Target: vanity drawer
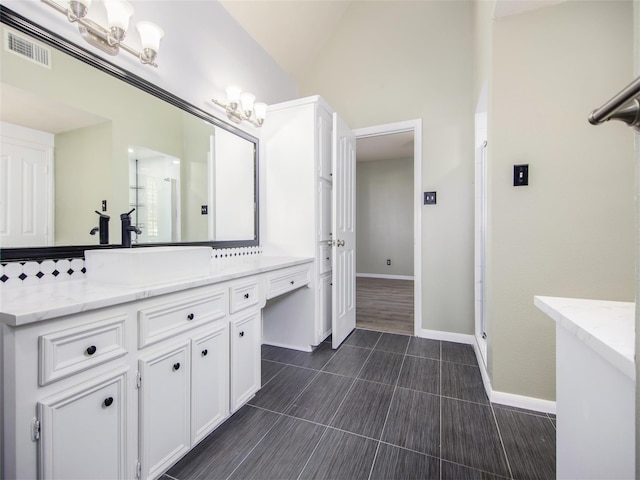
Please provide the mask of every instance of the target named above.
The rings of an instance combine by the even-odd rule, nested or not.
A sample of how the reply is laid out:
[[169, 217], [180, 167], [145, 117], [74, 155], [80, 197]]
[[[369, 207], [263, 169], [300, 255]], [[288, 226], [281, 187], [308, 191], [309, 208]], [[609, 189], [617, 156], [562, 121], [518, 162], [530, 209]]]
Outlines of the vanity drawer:
[[332, 253], [332, 248], [327, 245], [322, 245], [320, 248], [319, 274], [323, 274], [328, 272], [332, 270], [332, 261], [331, 257]]
[[178, 299], [138, 310], [138, 347], [142, 348], [153, 344], [212, 321], [225, 317], [227, 313], [227, 304], [226, 287], [217, 290], [204, 292], [198, 295], [182, 296]]
[[99, 321], [39, 336], [39, 384], [42, 386], [93, 367], [124, 355], [127, 353], [125, 338], [127, 315], [123, 313]]
[[293, 267], [277, 271], [266, 276], [266, 299], [270, 299], [278, 296], [306, 285], [310, 282], [310, 270], [308, 266], [301, 267]]
[[232, 314], [248, 307], [258, 304], [259, 300], [259, 294], [258, 279], [251, 280], [252, 281], [234, 285], [231, 286], [229, 290], [230, 294], [230, 313]]

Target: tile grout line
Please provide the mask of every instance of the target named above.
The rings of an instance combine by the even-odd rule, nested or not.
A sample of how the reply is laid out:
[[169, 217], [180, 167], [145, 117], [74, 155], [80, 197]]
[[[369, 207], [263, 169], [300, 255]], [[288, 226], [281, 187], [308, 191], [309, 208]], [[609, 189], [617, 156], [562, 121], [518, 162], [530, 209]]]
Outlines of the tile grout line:
[[[273, 424], [247, 453], [238, 464], [231, 472], [226, 478], [227, 480], [231, 478], [231, 477], [251, 454], [261, 443], [265, 438], [275, 427], [281, 419], [282, 419], [283, 415], [278, 413], [279, 418], [275, 420]], [[273, 412], [276, 413], [278, 412]]]
[[512, 479], [514, 478], [510, 463], [509, 458], [507, 454], [502, 435], [493, 406], [490, 401], [489, 404], [496, 428], [498, 432], [499, 437], [501, 446], [504, 454], [510, 478]]
[[[410, 337], [404, 352], [401, 367], [398, 372], [393, 391], [391, 399], [389, 404], [385, 418], [376, 449], [373, 460], [370, 470], [368, 479], [370, 480], [373, 473], [382, 440], [385, 430], [396, 393], [398, 386], [399, 379], [406, 359], [406, 354], [408, 350], [411, 337]], [[379, 337], [382, 338], [382, 335]]]

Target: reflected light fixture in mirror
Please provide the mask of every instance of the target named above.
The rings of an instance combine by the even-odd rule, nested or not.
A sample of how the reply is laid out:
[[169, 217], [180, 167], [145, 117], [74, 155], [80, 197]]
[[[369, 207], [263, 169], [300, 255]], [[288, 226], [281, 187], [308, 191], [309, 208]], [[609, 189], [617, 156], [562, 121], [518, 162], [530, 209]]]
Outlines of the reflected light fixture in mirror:
[[139, 58], [141, 63], [157, 67], [155, 61], [159, 48], [160, 39], [164, 36], [163, 30], [158, 26], [150, 22], [144, 21], [139, 22], [136, 26], [141, 38], [142, 52], [137, 51], [124, 43], [131, 16], [135, 13], [130, 3], [125, 0], [105, 0], [104, 3], [110, 28], [105, 28], [86, 17], [91, 5], [91, 0], [69, 0], [68, 8], [61, 5], [52, 0], [40, 0], [45, 4], [65, 15], [70, 22], [77, 23], [80, 34], [84, 40], [108, 54], [114, 56], [123, 50]]
[[227, 104], [212, 98], [213, 103], [225, 109], [228, 118], [239, 125], [242, 121], [246, 121], [258, 127], [262, 126], [266, 117], [267, 104], [261, 102], [255, 103], [255, 95], [248, 92], [243, 92], [238, 86], [231, 86], [226, 89], [227, 97]]

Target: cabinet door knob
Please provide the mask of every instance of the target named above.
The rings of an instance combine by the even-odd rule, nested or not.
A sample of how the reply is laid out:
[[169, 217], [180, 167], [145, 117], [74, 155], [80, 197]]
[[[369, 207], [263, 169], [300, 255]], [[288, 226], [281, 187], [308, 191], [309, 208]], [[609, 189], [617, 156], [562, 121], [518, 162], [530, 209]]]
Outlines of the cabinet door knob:
[[292, 285], [294, 285], [295, 282], [293, 281], [295, 280], [291, 280], [290, 283]]
[[104, 401], [103, 403], [104, 407], [108, 407], [111, 406], [114, 400], [113, 397], [107, 397]]
[[240, 337], [243, 337], [245, 333], [244, 331], [240, 331], [239, 334]]
[[248, 299], [250, 297], [249, 293], [245, 293], [244, 296], [245, 299]]
[[90, 356], [94, 354], [97, 350], [96, 346], [94, 345], [92, 345], [86, 349], [86, 354]]
[[202, 350], [201, 354], [204, 358], [205, 355], [206, 357], [208, 353], [208, 349], [203, 349], [205, 350]]
[[175, 371], [179, 370], [180, 367], [180, 363], [178, 362], [173, 365], [173, 370]]
[[192, 313], [190, 313], [187, 315], [187, 319], [189, 320], [193, 320], [195, 317], [196, 316]]

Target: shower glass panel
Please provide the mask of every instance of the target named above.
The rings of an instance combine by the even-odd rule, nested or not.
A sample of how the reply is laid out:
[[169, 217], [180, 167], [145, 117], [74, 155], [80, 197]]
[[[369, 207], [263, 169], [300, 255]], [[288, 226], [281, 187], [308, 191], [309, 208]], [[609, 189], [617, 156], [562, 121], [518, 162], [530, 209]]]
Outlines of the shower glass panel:
[[132, 243], [143, 243], [176, 242], [180, 241], [180, 159], [164, 153], [138, 146], [129, 146], [129, 199], [130, 207], [135, 209], [132, 214], [132, 223], [141, 230], [141, 234], [133, 234]]

